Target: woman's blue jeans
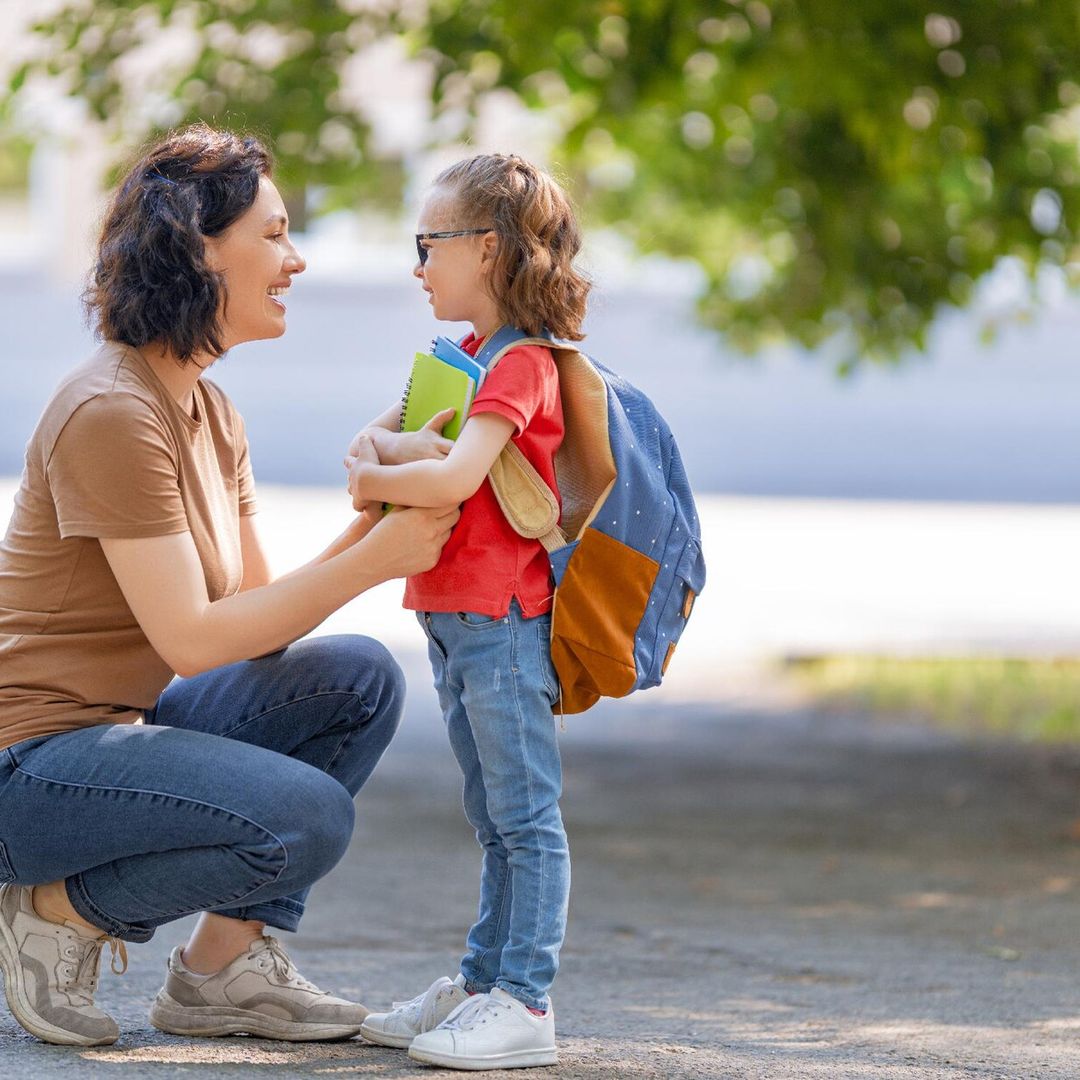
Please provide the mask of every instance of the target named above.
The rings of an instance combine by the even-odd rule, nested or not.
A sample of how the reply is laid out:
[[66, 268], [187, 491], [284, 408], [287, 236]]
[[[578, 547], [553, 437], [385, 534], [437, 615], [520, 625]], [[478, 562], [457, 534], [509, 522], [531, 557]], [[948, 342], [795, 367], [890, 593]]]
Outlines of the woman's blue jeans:
[[0, 880], [31, 886], [65, 878], [68, 897], [79, 915], [110, 934], [134, 943], [149, 940], [156, 927], [195, 912], [208, 911], [295, 931], [311, 885], [329, 872], [346, 851], [354, 821], [353, 799], [375, 767], [396, 730], [404, 701], [404, 680], [395, 661], [380, 643], [358, 635], [303, 639], [280, 652], [172, 682], [141, 724], [102, 725], [24, 741], [0, 752]]
[[494, 618], [468, 613], [417, 613], [429, 639], [429, 653], [451, 746], [464, 775], [463, 806], [483, 851], [478, 919], [469, 932], [461, 970], [470, 991], [486, 992], [496, 985], [531, 1007], [546, 1008], [565, 932], [570, 881], [569, 851], [558, 802], [563, 785], [554, 708], [559, 689], [549, 652], [550, 614], [526, 619], [514, 600], [506, 617]]

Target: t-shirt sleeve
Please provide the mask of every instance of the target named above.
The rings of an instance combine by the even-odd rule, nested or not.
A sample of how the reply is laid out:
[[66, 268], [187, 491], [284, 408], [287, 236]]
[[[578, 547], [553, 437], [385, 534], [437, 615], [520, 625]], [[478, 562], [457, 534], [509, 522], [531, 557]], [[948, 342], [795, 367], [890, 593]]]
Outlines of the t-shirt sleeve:
[[253, 472], [250, 461], [249, 445], [244, 422], [240, 414], [233, 408], [233, 425], [238, 443], [237, 474], [238, 507], [240, 516], [249, 516], [255, 514], [258, 510]]
[[538, 346], [524, 345], [507, 352], [486, 378], [469, 411], [469, 416], [491, 411], [505, 417], [515, 424], [514, 438], [521, 435], [537, 413], [550, 405], [558, 377], [550, 350]]
[[144, 401], [126, 393], [107, 393], [82, 403], [68, 420], [57, 439], [47, 465], [47, 475], [55, 506], [61, 537], [138, 538], [184, 532], [189, 526], [179, 487], [177, 456], [164, 425]]

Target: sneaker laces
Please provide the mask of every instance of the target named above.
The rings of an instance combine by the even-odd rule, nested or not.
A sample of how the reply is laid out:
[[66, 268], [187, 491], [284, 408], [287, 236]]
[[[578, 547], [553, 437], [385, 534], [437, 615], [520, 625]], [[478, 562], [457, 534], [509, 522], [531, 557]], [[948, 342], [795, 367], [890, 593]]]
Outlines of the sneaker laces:
[[[127, 956], [125, 942], [108, 934], [93, 940], [73, 932], [64, 953], [74, 964], [68, 964], [65, 969], [67, 979], [64, 988], [68, 993], [73, 993], [85, 998], [87, 1004], [93, 1004], [93, 997], [97, 987], [100, 956], [103, 945], [108, 943], [111, 951], [110, 967], [114, 974], [121, 975], [127, 971]], [[73, 950], [73, 954], [68, 952], [69, 948]]]
[[426, 990], [410, 999], [392, 1001], [391, 1006], [393, 1012], [402, 1012], [408, 1020], [417, 1020], [423, 1012], [425, 1004], [429, 1003], [433, 1005], [449, 981], [444, 977], [437, 980]]
[[399, 1007], [406, 1012], [406, 1018], [421, 1031], [426, 1031], [436, 1026], [435, 1017], [439, 1001], [454, 988], [454, 984], [444, 976], [432, 984], [426, 991], [407, 1002], [393, 1004], [396, 1011]]
[[250, 955], [254, 958], [265, 954], [269, 954], [274, 972], [282, 982], [292, 987], [308, 991], [325, 997], [329, 993], [319, 988], [301, 975], [277, 939], [265, 934], [262, 939], [261, 946], [257, 951], [253, 949]]
[[487, 994], [476, 994], [457, 1008], [440, 1026], [444, 1029], [467, 1031], [486, 1023], [498, 1012], [511, 1010], [507, 1003], [497, 1001]]

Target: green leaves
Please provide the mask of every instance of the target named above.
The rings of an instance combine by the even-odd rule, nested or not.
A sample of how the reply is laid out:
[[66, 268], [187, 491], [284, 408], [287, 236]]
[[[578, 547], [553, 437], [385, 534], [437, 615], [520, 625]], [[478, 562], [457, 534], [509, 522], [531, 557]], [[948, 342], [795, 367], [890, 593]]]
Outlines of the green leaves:
[[224, 3], [172, 0], [134, 4], [117, 0], [95, 0], [94, 4], [70, 3], [33, 31], [48, 42], [47, 60], [26, 65], [9, 84], [8, 97], [18, 96], [30, 75], [47, 75], [59, 80], [69, 93], [84, 100], [92, 114], [120, 141], [198, 120], [251, 130], [265, 136], [276, 151], [278, 177], [285, 191], [299, 192], [311, 184], [325, 185], [342, 200], [363, 192], [387, 198], [399, 183], [397, 165], [368, 159], [369, 127], [358, 111], [342, 98], [342, 68], [357, 48], [385, 28], [385, 17], [370, 15], [360, 22], [330, 0], [234, 0]]
[[[1068, 267], [1076, 260], [1080, 173], [1080, 10], [1061, 1], [987, 0], [979, 4], [870, 0], [858, 4], [775, 0], [556, 0], [541, 6], [513, 0], [433, 0], [425, 18], [407, 3], [333, 3], [328, 0], [153, 0], [142, 3], [70, 3], [36, 31], [50, 43], [48, 63], [33, 65], [30, 75], [49, 70], [124, 138], [136, 114], [162, 127], [198, 119], [261, 131], [276, 148], [282, 184], [295, 190], [318, 184], [332, 206], [376, 198], [390, 206], [400, 190], [401, 162], [373, 156], [370, 129], [344, 87], [343, 68], [367, 43], [396, 34], [433, 65], [433, 105], [473, 115], [485, 94], [510, 88], [532, 107], [548, 109], [561, 126], [555, 162], [572, 180], [588, 224], [613, 224], [641, 250], [693, 258], [705, 272], [701, 317], [747, 351], [781, 337], [813, 347], [838, 338], [850, 361], [897, 357], [908, 345], [920, 346], [937, 309], [968, 302], [975, 282], [1004, 256]], [[142, 83], [130, 78], [131, 59], [173, 33], [176, 44]], [[26, 70], [13, 77], [8, 96], [25, 91]]]
[[430, 42], [457, 71], [468, 67], [472, 47], [504, 57], [499, 80], [539, 106], [564, 93], [582, 100], [565, 130], [560, 156], [577, 177], [590, 220], [611, 222], [632, 237], [639, 249], [692, 257], [703, 267], [709, 285], [701, 306], [702, 317], [748, 351], [780, 336], [814, 347], [839, 334], [852, 358], [895, 358], [905, 346], [921, 346], [928, 323], [940, 307], [967, 303], [975, 280], [1004, 255], [1064, 265], [1075, 257], [1077, 209], [1077, 65], [1080, 30], [1076, 6], [995, 1], [971, 7], [925, 3], [696, 2], [689, 0], [578, 3], [538, 17], [525, 5], [493, 0], [479, 31], [460, 6], [430, 24]]

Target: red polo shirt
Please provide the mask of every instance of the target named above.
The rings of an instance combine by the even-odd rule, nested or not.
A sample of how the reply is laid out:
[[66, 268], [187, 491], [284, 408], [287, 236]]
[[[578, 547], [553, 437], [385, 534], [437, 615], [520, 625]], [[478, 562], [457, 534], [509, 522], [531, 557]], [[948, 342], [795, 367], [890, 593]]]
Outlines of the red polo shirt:
[[[506, 614], [514, 596], [528, 618], [551, 610], [552, 589], [548, 555], [539, 541], [522, 538], [508, 524], [496, 499], [488, 478], [463, 505], [460, 518], [434, 569], [407, 579], [403, 606], [409, 610], [466, 611], [498, 618]], [[564, 437], [564, 426], [557, 371], [549, 349], [528, 345], [510, 349], [486, 378], [469, 411], [470, 417], [485, 412], [496, 413], [514, 422], [515, 431], [511, 439], [557, 495], [553, 458]], [[470, 334], [461, 347], [474, 356], [482, 343]]]

